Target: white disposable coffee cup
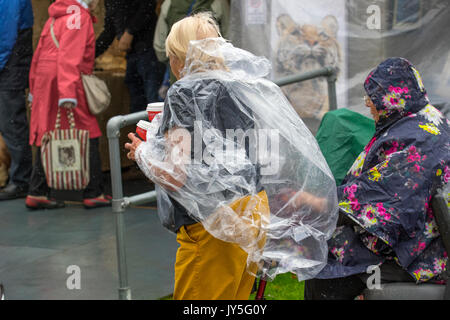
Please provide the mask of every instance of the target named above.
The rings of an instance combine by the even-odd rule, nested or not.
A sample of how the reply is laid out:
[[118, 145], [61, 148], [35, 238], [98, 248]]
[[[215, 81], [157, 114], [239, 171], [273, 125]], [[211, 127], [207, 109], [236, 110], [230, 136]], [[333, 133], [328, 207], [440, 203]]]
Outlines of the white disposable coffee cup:
[[147, 121], [141, 120], [137, 123], [136, 133], [143, 141], [147, 141], [146, 140], [147, 131], [150, 129], [151, 123]]
[[162, 112], [164, 107], [164, 102], [157, 102], [148, 104], [146, 111], [148, 114], [149, 120], [152, 121], [156, 115]]

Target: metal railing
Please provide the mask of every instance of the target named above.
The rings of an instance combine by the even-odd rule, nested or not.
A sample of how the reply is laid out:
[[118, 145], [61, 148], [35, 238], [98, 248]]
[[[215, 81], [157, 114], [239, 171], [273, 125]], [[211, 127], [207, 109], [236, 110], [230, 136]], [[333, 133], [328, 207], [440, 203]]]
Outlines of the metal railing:
[[[128, 275], [125, 242], [125, 230], [124, 213], [126, 208], [132, 205], [138, 205], [156, 200], [156, 191], [153, 191], [128, 197], [123, 196], [122, 178], [120, 156], [120, 129], [135, 124], [141, 120], [147, 120], [148, 116], [146, 111], [131, 114], [115, 116], [108, 121], [107, 126], [107, 135], [109, 146], [110, 168], [112, 191], [112, 212], [116, 214], [116, 239], [118, 263], [119, 285], [119, 299], [124, 300], [131, 300], [131, 289], [128, 282]], [[290, 76], [274, 81], [279, 87], [320, 77], [326, 77], [328, 85], [329, 108], [334, 111], [337, 107], [336, 88], [336, 72], [334, 68], [330, 67], [325, 67], [314, 71]]]
[[320, 77], [326, 77], [327, 79], [328, 90], [329, 108], [331, 110], [336, 110], [337, 108], [336, 82], [337, 78], [337, 73], [335, 68], [331, 67], [324, 67], [319, 69], [304, 73], [288, 76], [274, 81], [274, 83], [281, 87], [287, 85], [292, 84], [297, 82], [301, 82], [309, 80]]

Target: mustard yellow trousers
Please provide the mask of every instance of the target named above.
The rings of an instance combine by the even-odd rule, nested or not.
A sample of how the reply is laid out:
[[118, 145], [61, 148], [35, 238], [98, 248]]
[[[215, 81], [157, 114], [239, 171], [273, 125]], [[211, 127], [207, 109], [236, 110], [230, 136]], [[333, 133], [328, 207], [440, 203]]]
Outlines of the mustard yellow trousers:
[[[182, 226], [177, 233], [177, 240], [180, 246], [177, 252], [175, 266], [175, 286], [173, 296], [174, 300], [248, 300], [256, 277], [247, 272], [247, 253], [237, 244], [220, 240], [214, 237], [206, 231], [201, 223], [190, 225]], [[267, 197], [264, 191], [262, 203], [254, 210], [268, 212], [268, 204]], [[255, 274], [257, 270], [256, 264], [250, 267], [250, 271]], [[239, 203], [235, 203], [232, 208], [237, 208]], [[261, 210], [261, 206], [266, 208]]]
[[247, 253], [240, 248], [239, 245], [219, 240], [210, 235], [203, 227], [201, 223], [181, 227], [177, 234], [177, 240], [180, 245], [176, 255], [175, 272], [175, 285], [173, 297], [176, 300], [248, 300], [254, 281], [254, 276], [250, 275], [246, 270], [247, 264]]

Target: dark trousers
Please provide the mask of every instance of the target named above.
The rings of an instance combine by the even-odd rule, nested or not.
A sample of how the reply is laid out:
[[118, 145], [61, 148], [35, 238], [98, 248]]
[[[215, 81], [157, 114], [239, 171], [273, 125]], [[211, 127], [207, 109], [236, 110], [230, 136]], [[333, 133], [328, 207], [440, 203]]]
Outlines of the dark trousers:
[[[83, 198], [86, 199], [98, 197], [102, 194], [104, 189], [103, 187], [100, 155], [99, 150], [99, 138], [90, 139], [89, 157], [90, 175], [90, 181], [87, 187], [83, 191]], [[33, 168], [29, 189], [29, 195], [36, 196], [45, 196], [49, 197], [51, 189], [48, 187], [40, 156], [41, 152], [41, 148], [38, 148]]]
[[[330, 279], [314, 279], [305, 281], [304, 298], [306, 300], [352, 300], [363, 292], [367, 287], [367, 280], [372, 274], [358, 274], [342, 278]], [[414, 282], [414, 279], [404, 270], [393, 261], [388, 261], [380, 266], [380, 283], [401, 282]]]
[[0, 131], [9, 150], [11, 157], [11, 165], [9, 174], [10, 182], [18, 186], [27, 188], [32, 168], [32, 157], [31, 148], [28, 143], [29, 137], [29, 127], [26, 114], [26, 109], [25, 94], [24, 90], [2, 90], [0, 93]]
[[162, 82], [165, 70], [165, 65], [159, 62], [149, 50], [141, 53], [133, 53], [127, 55], [127, 67], [125, 81], [129, 89], [130, 97], [130, 113], [138, 112], [145, 110], [148, 103], [159, 101], [158, 91]]

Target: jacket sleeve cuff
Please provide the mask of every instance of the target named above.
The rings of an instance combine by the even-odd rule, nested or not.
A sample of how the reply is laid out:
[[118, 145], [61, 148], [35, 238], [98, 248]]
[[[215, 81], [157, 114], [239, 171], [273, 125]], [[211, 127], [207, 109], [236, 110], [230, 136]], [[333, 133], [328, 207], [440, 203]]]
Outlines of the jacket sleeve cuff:
[[68, 102], [74, 103], [75, 106], [77, 106], [77, 99], [69, 98], [61, 98], [63, 99], [59, 99], [58, 104], [58, 106], [60, 106], [65, 103]]

